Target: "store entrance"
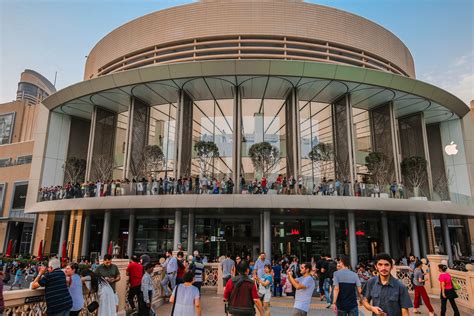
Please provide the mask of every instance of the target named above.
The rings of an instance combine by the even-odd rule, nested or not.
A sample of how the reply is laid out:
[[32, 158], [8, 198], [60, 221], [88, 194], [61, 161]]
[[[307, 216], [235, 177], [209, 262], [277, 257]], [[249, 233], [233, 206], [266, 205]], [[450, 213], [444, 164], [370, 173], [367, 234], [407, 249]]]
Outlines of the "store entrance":
[[328, 220], [327, 216], [312, 216], [311, 218], [291, 219], [276, 219], [272, 220], [272, 256], [279, 258], [284, 254], [298, 257], [301, 262], [310, 260], [312, 256], [327, 253], [329, 246], [329, 241]]
[[247, 256], [256, 257], [259, 251], [259, 225], [258, 218], [253, 219], [245, 218], [201, 218], [197, 217], [195, 223], [195, 230], [196, 234], [195, 239], [194, 248], [207, 257], [209, 261], [213, 261], [221, 256], [225, 256], [228, 253], [234, 256]]

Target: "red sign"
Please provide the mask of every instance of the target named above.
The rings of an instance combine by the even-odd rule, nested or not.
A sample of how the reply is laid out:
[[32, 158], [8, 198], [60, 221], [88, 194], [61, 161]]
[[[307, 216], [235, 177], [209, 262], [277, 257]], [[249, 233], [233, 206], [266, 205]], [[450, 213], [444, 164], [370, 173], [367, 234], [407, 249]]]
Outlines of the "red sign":
[[291, 229], [291, 233], [289, 234], [294, 235], [299, 235], [300, 233], [301, 232], [297, 229]]

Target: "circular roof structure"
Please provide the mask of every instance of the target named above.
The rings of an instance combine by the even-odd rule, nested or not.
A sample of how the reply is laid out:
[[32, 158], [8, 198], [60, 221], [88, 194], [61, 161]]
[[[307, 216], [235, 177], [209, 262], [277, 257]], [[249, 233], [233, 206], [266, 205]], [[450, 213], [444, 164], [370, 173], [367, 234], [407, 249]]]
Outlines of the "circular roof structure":
[[135, 69], [80, 82], [57, 92], [42, 102], [48, 109], [74, 116], [90, 118], [95, 104], [121, 114], [128, 109], [131, 97], [135, 97], [152, 106], [177, 102], [180, 90], [186, 91], [194, 100], [219, 99], [229, 99], [234, 97], [235, 87], [240, 86], [243, 98], [254, 98], [281, 99], [286, 97], [289, 88], [298, 88], [298, 100], [330, 103], [350, 92], [352, 106], [365, 109], [369, 109], [388, 102], [394, 102], [397, 118], [417, 112], [424, 112], [426, 123], [434, 123], [461, 117], [469, 113], [469, 107], [457, 97], [442, 89], [424, 82], [391, 73], [349, 66], [311, 62], [268, 60], [229, 60], [227, 61], [210, 61], [168, 64]]
[[88, 56], [85, 68], [84, 79], [89, 79], [116, 72], [160, 64], [194, 61], [225, 59], [274, 59], [315, 61], [336, 64], [344, 64], [390, 72], [414, 78], [415, 74], [414, 63], [411, 53], [399, 38], [383, 27], [362, 17], [337, 9], [296, 0], [204, 0], [151, 13], [131, 21], [112, 31], [97, 43]]

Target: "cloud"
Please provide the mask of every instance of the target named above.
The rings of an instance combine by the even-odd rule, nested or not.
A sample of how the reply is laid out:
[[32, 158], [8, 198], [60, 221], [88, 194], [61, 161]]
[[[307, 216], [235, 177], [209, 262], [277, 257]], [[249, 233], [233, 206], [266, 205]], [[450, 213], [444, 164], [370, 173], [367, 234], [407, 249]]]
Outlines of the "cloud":
[[421, 74], [420, 79], [442, 88], [450, 92], [469, 105], [472, 99], [474, 101], [474, 53], [470, 53], [465, 55], [460, 56], [444, 67], [437, 67], [436, 71], [432, 71]]

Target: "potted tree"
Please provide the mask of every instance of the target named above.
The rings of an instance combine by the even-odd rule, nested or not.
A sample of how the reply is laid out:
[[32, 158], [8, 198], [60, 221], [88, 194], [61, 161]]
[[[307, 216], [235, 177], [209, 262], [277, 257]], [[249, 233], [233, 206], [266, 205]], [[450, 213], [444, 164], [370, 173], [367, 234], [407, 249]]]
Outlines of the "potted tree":
[[406, 180], [413, 189], [413, 193], [415, 198], [420, 197], [420, 188], [426, 183], [427, 177], [427, 161], [423, 157], [415, 156], [404, 158], [401, 164], [401, 168], [402, 174]]
[[386, 187], [390, 182], [393, 177], [393, 172], [392, 163], [389, 159], [384, 153], [375, 151], [376, 152], [370, 152], [365, 158], [367, 168], [370, 173], [370, 179], [372, 180], [373, 184], [379, 187], [381, 192], [384, 196], [388, 198], [388, 195], [385, 191]]
[[319, 169], [322, 176], [324, 178], [327, 176], [328, 162], [332, 162], [334, 159], [334, 154], [332, 146], [330, 144], [322, 143], [322, 142], [313, 146], [311, 150], [308, 154], [308, 157], [315, 166]]
[[219, 158], [219, 150], [217, 146], [214, 142], [210, 141], [197, 141], [194, 146], [194, 150], [198, 158], [199, 164], [199, 168], [202, 176], [208, 176], [210, 166], [213, 164], [214, 159]]
[[253, 144], [249, 149], [249, 156], [255, 169], [257, 176], [264, 177], [268, 178], [269, 173], [273, 170], [280, 160], [280, 154], [278, 148], [277, 148], [269, 143], [264, 141], [259, 143]]
[[69, 182], [74, 184], [75, 183], [84, 181], [85, 177], [86, 167], [86, 160], [81, 158], [73, 157], [71, 157], [66, 160], [64, 167], [65, 176], [64, 180], [66, 184], [67, 183]]
[[157, 145], [147, 145], [142, 152], [137, 161], [132, 159], [130, 166], [130, 171], [133, 177], [140, 179], [148, 175], [156, 175], [162, 169], [164, 156], [162, 149]]

